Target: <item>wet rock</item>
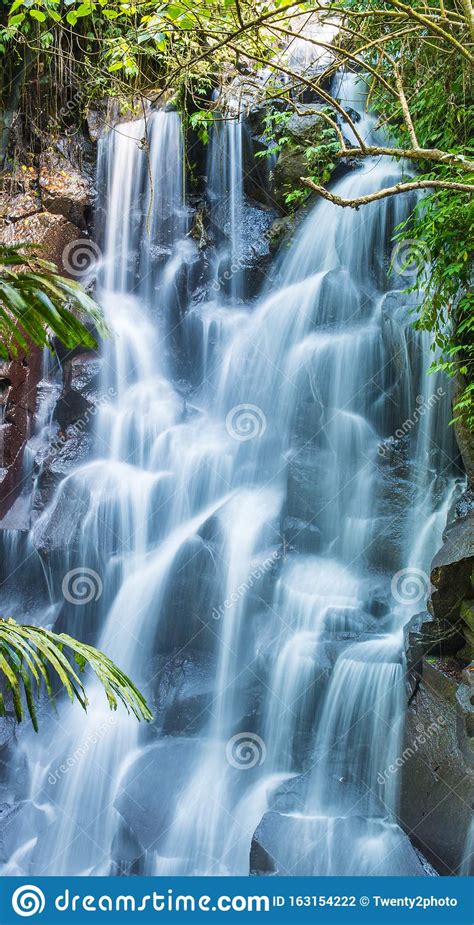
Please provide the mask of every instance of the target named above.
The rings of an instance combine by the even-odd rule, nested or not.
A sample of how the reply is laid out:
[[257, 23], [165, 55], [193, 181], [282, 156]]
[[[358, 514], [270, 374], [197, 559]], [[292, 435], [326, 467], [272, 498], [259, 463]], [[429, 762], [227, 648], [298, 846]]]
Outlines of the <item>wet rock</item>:
[[[34, 538], [35, 546], [41, 556], [51, 559], [52, 555], [57, 556], [59, 563], [64, 554], [64, 550], [69, 547], [73, 550], [81, 529], [81, 524], [88, 511], [89, 499], [86, 491], [79, 497], [76, 485], [66, 482], [57, 503], [51, 511], [46, 523], [36, 530]], [[67, 471], [64, 457], [71, 453], [70, 441], [66, 440], [52, 462], [46, 466], [41, 475], [39, 490], [39, 496], [42, 501], [49, 500], [58, 483], [62, 480]], [[77, 458], [69, 459], [72, 468], [76, 466]], [[80, 441], [82, 446], [83, 441], [81, 436]]]
[[163, 735], [193, 735], [208, 723], [211, 717], [210, 706], [215, 695], [215, 661], [209, 653], [190, 653], [184, 656], [179, 649], [172, 657], [161, 657], [158, 663], [157, 674], [157, 709], [161, 719], [161, 730]]
[[295, 517], [286, 517], [283, 521], [282, 530], [286, 543], [290, 548], [303, 553], [312, 553], [321, 548], [321, 532], [317, 525]]
[[286, 126], [286, 131], [293, 139], [297, 145], [308, 146], [315, 143], [318, 139], [322, 131], [329, 127], [324, 118], [320, 115], [320, 111], [324, 108], [322, 104], [312, 103], [298, 103], [297, 110], [290, 118]]
[[267, 155], [268, 145], [264, 137], [252, 134], [248, 131], [244, 131], [243, 140], [243, 184], [244, 192], [252, 199], [268, 207], [273, 205], [270, 184], [270, 162]]
[[468, 488], [455, 501], [453, 509], [448, 516], [448, 522], [465, 517], [474, 511], [474, 489]]
[[[425, 876], [426, 872], [408, 839], [397, 825], [388, 823], [382, 818], [369, 819], [363, 816], [333, 817], [312, 816], [302, 813], [266, 812], [253, 837], [250, 856], [250, 871], [252, 875], [308, 876], [391, 875]], [[348, 857], [347, 844], [356, 846], [352, 855]], [[370, 851], [370, 843], [378, 846]]]
[[218, 607], [223, 595], [219, 595], [220, 577], [212, 547], [199, 536], [194, 536], [183, 545], [177, 555], [175, 565], [166, 589], [160, 609], [161, 616], [157, 625], [155, 646], [157, 652], [166, 653], [176, 648], [205, 650], [215, 645], [215, 620], [213, 616], [213, 610]]
[[84, 175], [77, 170], [69, 160], [59, 155], [57, 151], [50, 150], [43, 153], [40, 159], [39, 182], [43, 207], [49, 213], [61, 215], [81, 229], [85, 229], [91, 200], [91, 189]]
[[444, 544], [434, 558], [431, 567], [431, 581], [435, 589], [432, 593], [429, 608], [436, 620], [444, 620], [453, 625], [459, 620], [461, 603], [465, 600], [469, 600], [471, 596], [471, 578], [474, 565], [474, 515], [471, 511], [467, 516], [458, 519], [449, 525], [444, 535]]
[[160, 853], [165, 847], [169, 827], [172, 821], [179, 796], [185, 785], [191, 769], [199, 757], [199, 740], [169, 737], [143, 750], [128, 770], [121, 787], [115, 806], [127, 825], [130, 834], [140, 846], [141, 852], [151, 849]]
[[17, 724], [13, 716], [8, 715], [0, 717], [0, 750], [4, 748], [11, 742], [14, 737]]
[[[474, 753], [472, 749], [472, 716], [474, 711], [471, 688], [459, 683], [461, 679], [459, 668], [454, 659], [439, 659], [431, 656], [423, 661], [423, 677], [417, 688], [408, 711], [403, 748], [404, 761], [400, 770], [401, 780], [400, 819], [410, 833], [410, 837], [440, 873], [449, 875], [457, 873], [462, 860], [463, 849], [470, 821], [469, 807], [474, 803]], [[465, 696], [459, 696], [460, 687], [465, 691]]]
[[[219, 267], [219, 275], [217, 283], [225, 292], [228, 288], [231, 281], [236, 273], [241, 274], [244, 282], [244, 298], [252, 298], [258, 293], [271, 270], [271, 260], [272, 256], [268, 234], [277, 214], [275, 209], [266, 208], [247, 199], [244, 203], [241, 214], [239, 252], [227, 260], [221, 259]], [[224, 208], [220, 216], [221, 227], [215, 227], [211, 222], [209, 228], [213, 239], [218, 241], [223, 229], [225, 235], [228, 224], [228, 216]]]
[[0, 516], [4, 516], [20, 492], [22, 483], [22, 463], [25, 446], [30, 433], [36, 403], [37, 387], [41, 372], [41, 351], [33, 347], [28, 355], [21, 354], [11, 361], [0, 361]]
[[92, 142], [96, 142], [106, 134], [110, 129], [111, 121], [111, 101], [107, 99], [95, 101], [88, 108], [86, 114], [86, 120], [89, 136]]
[[79, 392], [73, 389], [69, 389], [62, 393], [56, 404], [54, 411], [54, 416], [60, 427], [61, 431], [65, 431], [68, 425], [83, 421], [85, 428], [90, 419], [92, 410], [95, 406], [89, 401]]
[[269, 245], [272, 252], [276, 251], [287, 237], [294, 232], [295, 224], [295, 220], [294, 216], [287, 216], [276, 219], [271, 225], [267, 235], [269, 241]]
[[308, 164], [303, 150], [299, 148], [290, 149], [286, 149], [281, 152], [273, 169], [273, 197], [279, 208], [285, 213], [287, 209], [286, 204], [286, 196], [290, 193], [303, 188], [301, 182], [301, 177], [307, 176], [308, 172]]
[[66, 276], [71, 276], [68, 266], [67, 255], [65, 251], [66, 246], [84, 237], [84, 232], [74, 224], [69, 221], [62, 215], [43, 212], [23, 218], [13, 224], [6, 225], [1, 236], [3, 243], [13, 244], [19, 241], [40, 245], [44, 245], [43, 252], [46, 258], [55, 263], [61, 273]]

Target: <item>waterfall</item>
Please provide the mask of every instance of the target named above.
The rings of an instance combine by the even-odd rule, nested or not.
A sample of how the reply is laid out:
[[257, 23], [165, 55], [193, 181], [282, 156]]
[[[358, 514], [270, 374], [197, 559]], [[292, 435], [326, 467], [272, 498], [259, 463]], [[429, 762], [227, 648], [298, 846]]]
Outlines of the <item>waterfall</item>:
[[[239, 265], [244, 209], [241, 115], [214, 125], [209, 152], [207, 194], [213, 240], [203, 299], [191, 302], [197, 246], [189, 232], [180, 119], [176, 113], [161, 111], [119, 126], [100, 142], [98, 176], [104, 254], [98, 294], [113, 332], [102, 351], [100, 393], [104, 398], [95, 422], [92, 458], [70, 470], [30, 532], [29, 544], [41, 551], [51, 609], [60, 626], [101, 646], [143, 689], [157, 717], [144, 729], [123, 711], [110, 716], [99, 686], [91, 685], [88, 718], [61, 698], [57, 715], [42, 716], [41, 736], [22, 730], [8, 786], [15, 799], [17, 768], [27, 768], [28, 792], [23, 794], [5, 874], [248, 874], [252, 834], [267, 840], [279, 872], [308, 874], [422, 873], [410, 844], [397, 825], [397, 777], [382, 777], [399, 752], [405, 700], [402, 627], [423, 604], [423, 595], [402, 592], [407, 578], [422, 579], [440, 539], [454, 487], [448, 387], [439, 374], [428, 377], [430, 342], [410, 327], [411, 296], [400, 293], [406, 284], [390, 267], [390, 238], [415, 201], [406, 193], [353, 212], [322, 201], [315, 204], [278, 261], [278, 282], [251, 305], [244, 305], [244, 277]], [[338, 196], [362, 195], [400, 180], [403, 164], [371, 159], [336, 183]], [[339, 94], [360, 115], [359, 130], [365, 137], [376, 131], [354, 76], [342, 79]], [[68, 591], [68, 578], [74, 571], [96, 583], [88, 607], [79, 606]], [[176, 375], [175, 346], [187, 356], [188, 382]], [[22, 575], [20, 552], [7, 541], [18, 571]]]
[[212, 230], [214, 235], [216, 252], [213, 269], [214, 290], [226, 292], [233, 301], [243, 297], [242, 245], [243, 162], [243, 119], [238, 111], [220, 115], [214, 122], [211, 131], [208, 156], [208, 192]]

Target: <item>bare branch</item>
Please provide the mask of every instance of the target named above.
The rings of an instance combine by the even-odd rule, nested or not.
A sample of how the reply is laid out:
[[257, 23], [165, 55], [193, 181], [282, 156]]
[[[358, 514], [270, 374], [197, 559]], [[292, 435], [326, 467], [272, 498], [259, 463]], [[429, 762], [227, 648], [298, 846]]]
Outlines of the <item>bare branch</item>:
[[347, 149], [336, 153], [336, 157], [346, 156], [359, 158], [363, 158], [367, 156], [386, 156], [417, 161], [428, 161], [443, 165], [454, 166], [463, 171], [469, 173], [474, 172], [474, 162], [467, 160], [464, 156], [460, 155], [451, 154], [438, 149], [431, 149], [417, 148], [409, 149], [372, 146], [366, 146], [364, 149], [356, 148]]
[[324, 187], [316, 184], [309, 178], [300, 177], [301, 182], [308, 188], [319, 194], [323, 198], [332, 203], [339, 206], [357, 209], [362, 206], [372, 202], [381, 200], [390, 196], [420, 189], [446, 189], [464, 192], [469, 192], [474, 193], [474, 185], [461, 183], [437, 180], [421, 180], [409, 182], [401, 182], [391, 187], [388, 187], [370, 194], [352, 199], [346, 199], [338, 196], [330, 192]]
[[[359, 144], [362, 151], [366, 149], [364, 140], [361, 137], [353, 121], [349, 115], [339, 103], [329, 94], [318, 85], [304, 77], [302, 74], [298, 74], [286, 67], [279, 61], [271, 62], [271, 65], [276, 70], [289, 76], [300, 83], [314, 91], [333, 109], [338, 112], [342, 119], [348, 124]], [[265, 59], [235, 45], [228, 41], [227, 46], [238, 52], [249, 59], [258, 63], [268, 66], [269, 62]]]
[[392, 62], [394, 70], [396, 85], [404, 119], [409, 133], [412, 144], [414, 149], [419, 149], [419, 145], [408, 104], [405, 93], [399, 69], [397, 65], [393, 62]]
[[426, 16], [422, 15], [411, 7], [397, 0], [387, 0], [398, 9], [406, 13], [409, 17], [418, 21], [431, 31], [440, 36], [455, 47], [471, 64], [474, 63], [474, 57], [468, 49], [452, 35], [436, 23], [432, 16]]

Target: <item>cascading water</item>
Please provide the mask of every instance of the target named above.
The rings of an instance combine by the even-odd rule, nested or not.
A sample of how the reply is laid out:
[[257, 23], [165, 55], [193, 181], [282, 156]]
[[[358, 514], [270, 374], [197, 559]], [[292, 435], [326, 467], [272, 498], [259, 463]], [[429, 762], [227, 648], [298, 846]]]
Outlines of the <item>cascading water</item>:
[[[420, 603], [400, 595], [397, 582], [427, 567], [439, 541], [453, 489], [447, 384], [427, 374], [429, 343], [409, 328], [409, 297], [397, 295], [386, 252], [394, 227], [406, 216], [412, 201], [401, 195], [353, 213], [321, 201], [312, 210], [280, 264], [278, 286], [251, 308], [243, 306], [240, 267], [226, 288], [219, 285], [222, 269], [238, 256], [245, 198], [242, 185], [241, 118], [218, 124], [208, 166], [211, 221], [226, 212], [225, 245], [217, 241], [208, 302], [182, 308], [196, 246], [189, 236], [184, 192], [181, 130], [176, 113], [158, 112], [141, 121], [121, 125], [101, 144], [98, 169], [105, 217], [104, 264], [99, 294], [114, 333], [103, 352], [102, 391], [107, 396], [96, 421], [94, 459], [68, 474], [31, 531], [30, 544], [44, 550], [55, 535], [45, 566], [53, 603], [68, 631], [91, 638], [130, 674], [156, 708], [156, 723], [142, 730], [130, 716], [106, 714], [101, 691], [93, 687], [88, 719], [62, 701], [58, 715], [43, 720], [41, 738], [22, 735], [9, 787], [14, 794], [16, 769], [29, 766], [29, 811], [17, 814], [8, 873], [52, 874], [121, 873], [247, 874], [254, 830], [278, 873], [422, 873], [410, 844], [396, 824], [397, 782], [379, 783], [398, 752], [404, 705], [402, 627]], [[402, 167], [370, 160], [336, 184], [340, 196], [362, 195], [399, 178]], [[100, 579], [101, 595], [86, 611], [61, 597], [61, 587], [72, 569], [92, 570]], [[184, 398], [173, 381], [172, 350], [176, 328], [182, 329], [192, 380]], [[359, 130], [365, 136], [374, 130], [352, 77], [345, 77], [339, 95], [360, 113]], [[414, 526], [420, 519], [428, 525], [422, 536]]]

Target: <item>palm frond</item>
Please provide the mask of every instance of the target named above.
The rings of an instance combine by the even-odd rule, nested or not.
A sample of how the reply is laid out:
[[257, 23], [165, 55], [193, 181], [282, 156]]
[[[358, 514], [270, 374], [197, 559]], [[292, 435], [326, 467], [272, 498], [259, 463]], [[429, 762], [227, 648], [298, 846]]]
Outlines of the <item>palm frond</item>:
[[81, 345], [92, 350], [97, 347], [96, 339], [84, 322], [90, 320], [99, 334], [106, 337], [109, 332], [101, 309], [77, 282], [63, 277], [57, 273], [54, 265], [40, 257], [37, 250], [30, 245], [1, 246], [0, 251], [0, 357], [6, 358], [28, 348], [28, 339], [40, 347], [49, 347], [53, 334], [69, 349]]
[[[115, 710], [120, 702], [140, 720], [150, 721], [152, 716], [143, 696], [130, 679], [103, 653], [94, 647], [80, 642], [66, 634], [57, 634], [44, 628], [18, 624], [13, 619], [5, 620], [0, 618], [0, 678], [11, 695], [16, 719], [20, 723], [27, 712], [30, 716], [34, 729], [38, 730], [35, 699], [43, 685], [49, 698], [54, 699], [49, 670], [53, 669], [73, 703], [76, 699], [86, 711], [88, 703], [84, 686], [79, 676], [88, 664], [93, 670], [103, 687], [111, 709]], [[5, 715], [5, 701], [0, 689], [0, 715]]]

